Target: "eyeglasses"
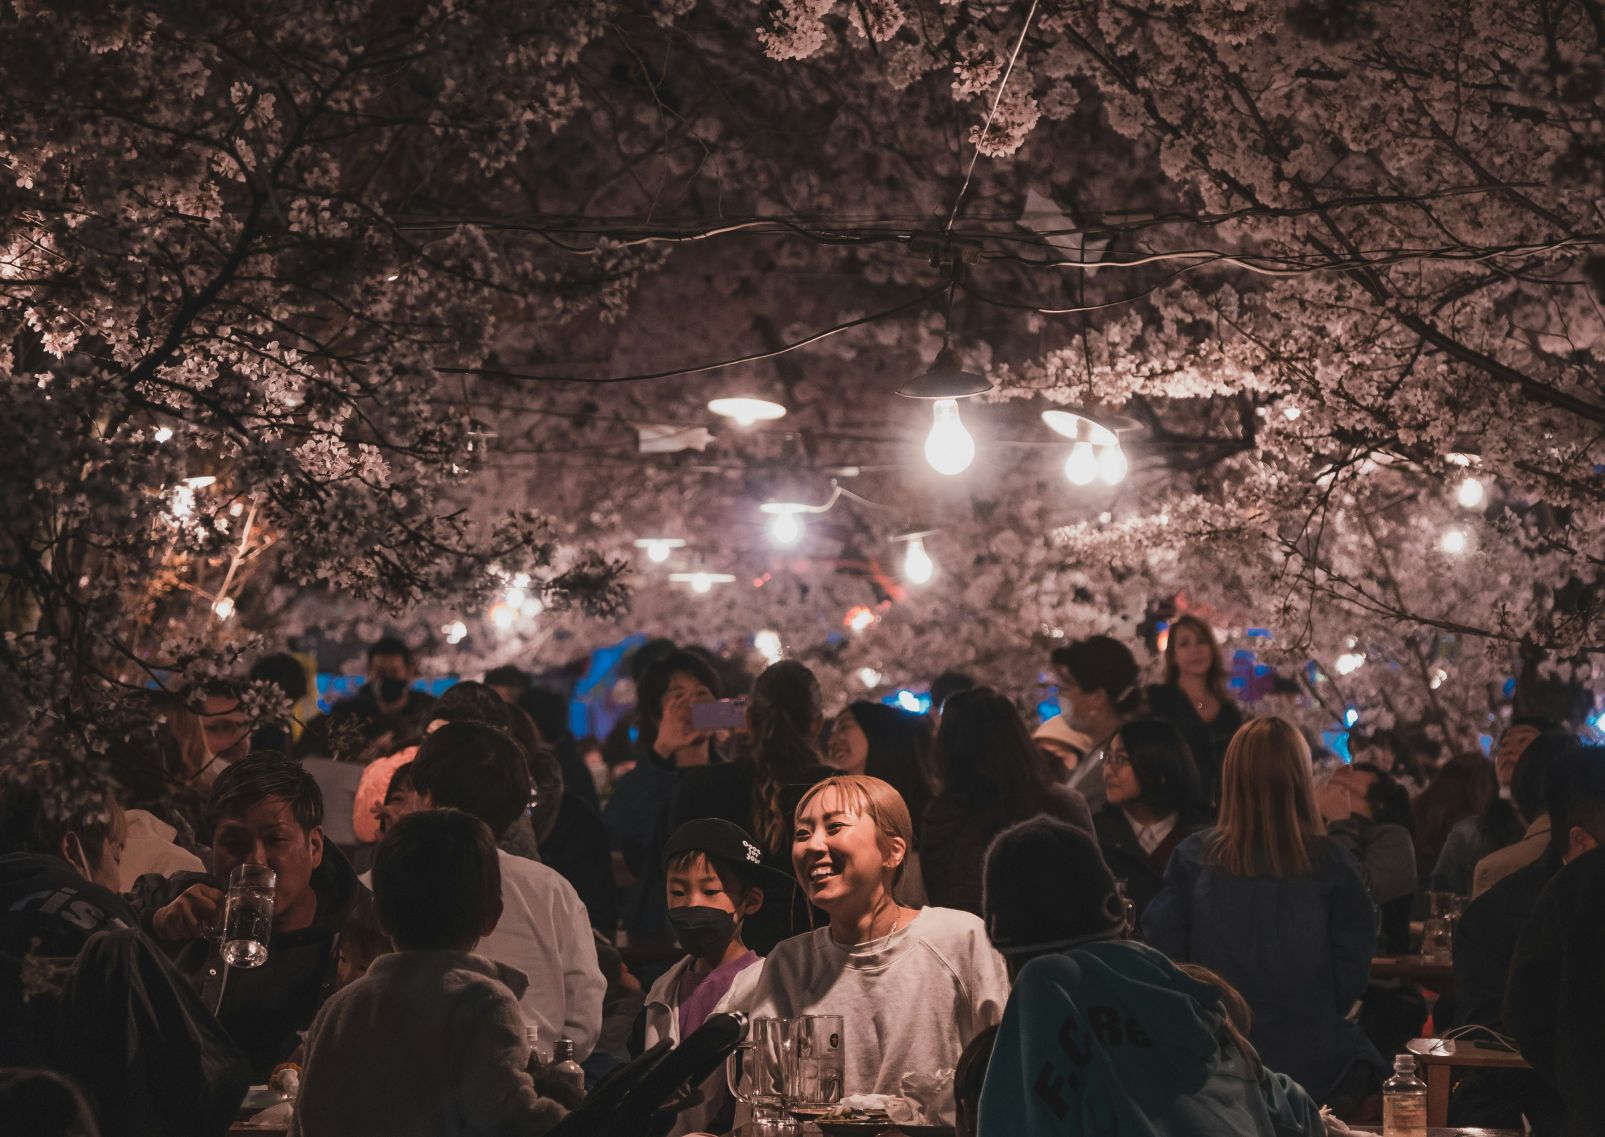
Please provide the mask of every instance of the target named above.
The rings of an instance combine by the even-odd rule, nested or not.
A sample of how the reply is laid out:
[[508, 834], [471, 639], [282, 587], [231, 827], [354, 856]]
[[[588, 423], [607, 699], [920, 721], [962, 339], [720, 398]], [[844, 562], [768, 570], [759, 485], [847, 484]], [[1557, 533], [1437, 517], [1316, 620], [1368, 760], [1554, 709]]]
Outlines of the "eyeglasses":
[[1103, 761], [1112, 769], [1121, 769], [1131, 765], [1129, 756], [1123, 753], [1117, 753], [1107, 750], [1103, 753]]

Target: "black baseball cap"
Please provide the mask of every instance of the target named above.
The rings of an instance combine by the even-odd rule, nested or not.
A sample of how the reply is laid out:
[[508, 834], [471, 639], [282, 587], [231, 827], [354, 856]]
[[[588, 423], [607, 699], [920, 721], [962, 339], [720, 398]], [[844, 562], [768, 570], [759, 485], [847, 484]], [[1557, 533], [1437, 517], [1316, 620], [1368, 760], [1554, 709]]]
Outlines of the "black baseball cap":
[[756, 871], [763, 863], [763, 851], [742, 827], [723, 819], [706, 818], [690, 821], [680, 826], [668, 839], [664, 847], [664, 858], [666, 863], [687, 852], [701, 852]]

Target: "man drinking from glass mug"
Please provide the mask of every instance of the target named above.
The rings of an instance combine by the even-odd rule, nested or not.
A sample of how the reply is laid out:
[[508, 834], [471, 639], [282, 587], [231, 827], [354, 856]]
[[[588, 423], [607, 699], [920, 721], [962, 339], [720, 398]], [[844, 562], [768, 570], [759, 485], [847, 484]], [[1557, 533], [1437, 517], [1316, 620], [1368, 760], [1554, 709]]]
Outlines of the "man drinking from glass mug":
[[[213, 854], [213, 874], [183, 873], [167, 878], [146, 875], [136, 883], [134, 896], [147, 930], [173, 954], [174, 960], [252, 1063], [253, 1076], [264, 1081], [275, 1065], [289, 1058], [298, 1045], [298, 1032], [305, 1030], [335, 985], [340, 933], [354, 921], [372, 921], [371, 899], [342, 855], [322, 838], [322, 797], [316, 782], [295, 762], [275, 753], [254, 754], [220, 773], [206, 806]], [[217, 941], [229, 875], [241, 864], [264, 864], [276, 874], [272, 930], [265, 964], [251, 969], [224, 966]]]

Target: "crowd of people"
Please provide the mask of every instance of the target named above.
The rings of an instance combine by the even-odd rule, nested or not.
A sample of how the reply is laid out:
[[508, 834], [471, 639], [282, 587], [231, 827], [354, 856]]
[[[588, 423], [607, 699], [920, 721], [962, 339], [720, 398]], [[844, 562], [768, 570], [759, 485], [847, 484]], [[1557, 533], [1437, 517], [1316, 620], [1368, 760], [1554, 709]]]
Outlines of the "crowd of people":
[[[1393, 1053], [1426, 1032], [1474, 1026], [1512, 1038], [1532, 1069], [1476, 1072], [1456, 1088], [1451, 1122], [1559, 1135], [1604, 1132], [1605, 1091], [1594, 1077], [1605, 1012], [1597, 976], [1605, 938], [1605, 750], [1580, 745], [1566, 723], [1511, 717], [1491, 750], [1429, 763], [1388, 737], [1360, 738], [1341, 762], [1280, 717], [1249, 715], [1233, 701], [1218, 637], [1203, 619], [1187, 614], [1171, 624], [1156, 684], [1124, 643], [1099, 635], [1056, 649], [1049, 660], [1062, 714], [1030, 723], [1010, 693], [952, 671], [932, 681], [930, 713], [832, 699], [806, 664], [783, 659], [748, 681], [710, 653], [654, 641], [633, 658], [637, 710], [608, 739], [578, 741], [568, 730], [566, 699], [512, 667], [426, 695], [407, 644], [391, 637], [372, 644], [361, 690], [306, 723], [252, 724], [238, 684], [131, 694], [108, 725], [107, 781], [62, 791], [43, 762], [0, 790], [0, 1111], [25, 1107], [103, 1133], [221, 1133], [250, 1084], [299, 1080], [291, 1131], [306, 1135], [544, 1133], [581, 1099], [555, 1071], [577, 1061], [590, 1086], [649, 1047], [678, 1044], [721, 1011], [759, 1019], [841, 1015], [844, 1094], [900, 1096], [913, 1078], [947, 1080], [925, 1103], [930, 1120], [988, 1136], [1087, 1132], [1322, 1134], [1321, 1106], [1348, 1120], [1374, 1120]], [[277, 874], [266, 963], [228, 966], [217, 932], [232, 872], [263, 864]], [[1373, 957], [1414, 951], [1412, 925], [1443, 907], [1459, 908], [1452, 994], [1372, 976]], [[672, 1133], [728, 1132], [745, 1118], [718, 1075], [683, 1100]], [[307, 679], [293, 657], [268, 656], [250, 674], [303, 701]], [[741, 696], [736, 720], [708, 727], [700, 711], [729, 694]]]

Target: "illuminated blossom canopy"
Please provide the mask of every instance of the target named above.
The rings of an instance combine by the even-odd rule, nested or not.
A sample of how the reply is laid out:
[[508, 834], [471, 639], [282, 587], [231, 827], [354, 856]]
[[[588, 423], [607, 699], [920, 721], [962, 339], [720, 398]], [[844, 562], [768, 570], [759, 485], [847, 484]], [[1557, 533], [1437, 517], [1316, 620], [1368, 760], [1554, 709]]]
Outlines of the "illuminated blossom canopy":
[[[1157, 605], [1177, 599], [1239, 635], [1253, 627], [1317, 716], [1423, 728], [1459, 743], [1486, 727], [1508, 677], [1583, 679], [1601, 646], [1602, 200], [1605, 31], [1590, 5], [1170, 2], [1061, 4], [691, 0], [529, 5], [259, 3], [211, 12], [164, 4], [133, 13], [12, 1], [0, 40], [1, 371], [7, 376], [4, 578], [6, 687], [19, 717], [92, 715], [103, 688], [171, 669], [227, 666], [207, 653], [313, 620], [399, 620], [432, 644], [440, 668], [559, 658], [636, 629], [745, 650], [761, 628], [829, 672], [843, 698], [866, 667], [890, 685], [962, 664], [1027, 699], [1051, 643], [1099, 630], [1134, 639]], [[959, 406], [978, 453], [965, 472], [943, 477], [924, 463], [931, 406], [895, 395], [946, 343], [995, 389]], [[1076, 487], [1062, 473], [1070, 445], [1039, 417], [1053, 407], [1129, 424], [1125, 481]], [[766, 538], [761, 501], [821, 503], [846, 490], [788, 549]], [[785, 419], [742, 427], [706, 410], [724, 395], [760, 395], [788, 407]], [[937, 571], [923, 586], [901, 582], [902, 535], [921, 531]], [[489, 615], [521, 572], [547, 610]], [[666, 577], [702, 570], [736, 578], [700, 594]], [[687, 541], [659, 565], [634, 544], [653, 535]], [[853, 633], [842, 619], [859, 605], [879, 618]]]

